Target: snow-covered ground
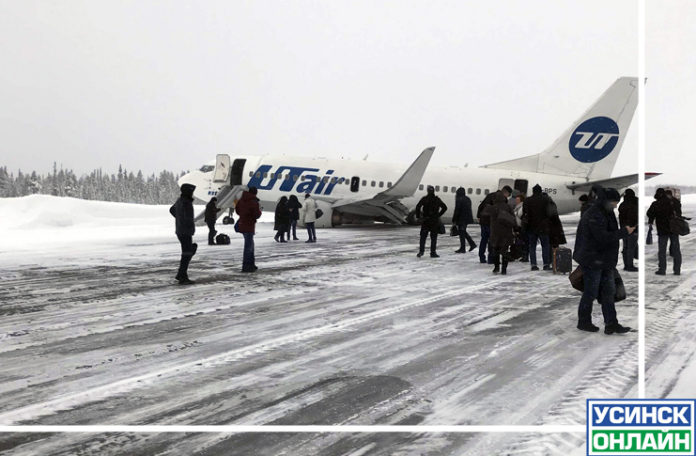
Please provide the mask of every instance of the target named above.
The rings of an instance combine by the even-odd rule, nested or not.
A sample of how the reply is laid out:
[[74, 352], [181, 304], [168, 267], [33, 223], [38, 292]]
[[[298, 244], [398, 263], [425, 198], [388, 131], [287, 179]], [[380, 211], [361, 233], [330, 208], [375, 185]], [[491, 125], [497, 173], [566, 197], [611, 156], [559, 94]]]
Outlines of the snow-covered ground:
[[[657, 268], [657, 236], [653, 245], [646, 246], [646, 317], [647, 383], [646, 392], [649, 397], [696, 398], [696, 308], [696, 194], [682, 195], [682, 207], [684, 216], [691, 217], [691, 235], [680, 238], [683, 263], [680, 276], [672, 275], [672, 260], [668, 257], [667, 276], [657, 276], [653, 273]], [[649, 204], [652, 200], [646, 199], [645, 204]]]
[[[195, 236], [200, 247], [189, 272], [200, 284], [182, 288], [173, 283], [179, 252], [167, 206], [141, 206], [33, 196], [0, 201], [0, 210], [7, 216], [0, 223], [0, 424], [26, 423], [49, 424], [584, 424], [586, 397], [632, 397], [637, 379], [637, 333], [609, 337], [575, 330], [578, 295], [568, 284], [567, 276], [529, 271], [528, 264], [512, 263], [508, 276], [494, 276], [474, 253], [454, 254], [457, 240], [440, 237], [440, 259], [415, 258], [418, 228], [380, 226], [318, 230], [319, 243], [274, 243], [271, 223], [260, 223], [257, 243], [258, 274], [239, 274], [242, 240], [230, 227], [217, 227], [231, 235], [232, 245], [208, 247], [204, 228]], [[0, 450], [10, 454], [431, 454], [582, 454], [584, 435], [463, 434], [459, 435], [179, 435], [57, 435], [0, 435]], [[650, 283], [649, 289], [660, 294], [649, 317], [660, 321], [649, 326], [649, 364], [652, 387], [688, 395], [689, 385], [674, 366], [686, 377], [693, 365], [694, 339], [685, 329], [694, 322], [692, 259], [696, 249], [690, 237], [683, 238], [685, 266], [680, 280], [668, 276]], [[623, 274], [630, 297], [616, 306], [622, 324], [637, 326], [637, 275]], [[564, 217], [569, 246], [573, 246], [577, 214]], [[596, 308], [594, 320], [601, 323], [601, 312]]]

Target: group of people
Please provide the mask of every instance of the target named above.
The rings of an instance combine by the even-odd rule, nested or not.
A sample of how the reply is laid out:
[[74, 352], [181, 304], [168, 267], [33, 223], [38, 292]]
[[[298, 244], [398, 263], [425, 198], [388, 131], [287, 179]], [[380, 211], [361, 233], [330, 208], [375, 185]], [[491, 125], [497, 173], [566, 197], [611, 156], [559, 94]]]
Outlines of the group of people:
[[[600, 330], [591, 322], [592, 304], [596, 299], [602, 306], [606, 334], [625, 333], [631, 328], [619, 324], [615, 309], [616, 269], [618, 263], [619, 241], [623, 240], [624, 271], [638, 271], [632, 262], [637, 254], [638, 200], [633, 190], [628, 189], [623, 196], [624, 201], [619, 208], [619, 221], [614, 214], [621, 197], [617, 190], [595, 186], [589, 194], [579, 197], [581, 217], [577, 230], [573, 259], [579, 264], [583, 279], [583, 293], [578, 308], [578, 329], [593, 332]], [[530, 262], [532, 271], [540, 270], [537, 263], [537, 246], [541, 245], [543, 270], [553, 270], [556, 249], [567, 243], [556, 204], [537, 183], [528, 199], [520, 192], [513, 196], [513, 189], [508, 186], [487, 195], [478, 207], [476, 218], [481, 230], [479, 257], [481, 263], [494, 265], [493, 273], [506, 274], [509, 262], [517, 258], [522, 262]], [[430, 256], [436, 258], [437, 235], [445, 233], [440, 218], [448, 208], [435, 194], [434, 187], [428, 187], [427, 195], [421, 199], [416, 208], [416, 216], [422, 219], [418, 257], [424, 254], [427, 237], [431, 237]], [[467, 231], [467, 226], [474, 223], [471, 201], [463, 188], [458, 188], [452, 222], [459, 230], [460, 246], [456, 254], [474, 250], [477, 246]], [[656, 201], [648, 213], [651, 223], [653, 219], [658, 220], [658, 234], [663, 255], [668, 239], [678, 250], [678, 237], [665, 231], [665, 218], [681, 211], [666, 195], [656, 195]], [[673, 252], [675, 259], [675, 273], [678, 273], [680, 256]], [[661, 260], [659, 273], [664, 273], [664, 261]]]
[[[195, 186], [191, 184], [182, 184], [181, 189], [181, 195], [170, 209], [171, 215], [175, 217], [175, 231], [181, 246], [182, 252], [178, 271], [175, 278], [181, 285], [188, 285], [196, 283], [188, 277], [188, 267], [197, 250], [197, 244], [192, 242], [195, 230], [193, 202]], [[304, 205], [299, 202], [297, 196], [282, 197], [276, 206], [275, 215], [275, 241], [280, 242], [287, 242], [285, 238], [286, 234], [288, 239], [299, 240], [296, 231], [297, 221], [302, 220], [308, 232], [308, 243], [316, 243], [316, 234], [315, 223], [319, 215], [316, 201], [307, 193], [304, 200]], [[261, 214], [260, 202], [257, 197], [258, 191], [256, 187], [251, 187], [244, 192], [235, 206], [238, 219], [235, 229], [244, 237], [242, 272], [251, 273], [258, 270], [255, 261], [255, 250], [254, 239], [256, 223]], [[215, 224], [221, 209], [217, 208], [217, 198], [213, 197], [206, 206], [204, 218], [209, 230], [208, 235], [208, 245], [215, 245]]]
[[[622, 197], [616, 189], [594, 186], [590, 194], [579, 197], [581, 217], [578, 225], [573, 256], [582, 274], [583, 293], [578, 308], [578, 329], [591, 332], [600, 331], [592, 322], [592, 307], [595, 299], [601, 304], [606, 334], [623, 333], [631, 330], [618, 322], [615, 306], [619, 241], [623, 240], [623, 262], [625, 271], [635, 272], [634, 260], [637, 256], [638, 199], [632, 189], [625, 190], [622, 205], [618, 204]], [[529, 198], [519, 192], [513, 196], [513, 190], [508, 186], [487, 195], [478, 207], [476, 221], [480, 224], [481, 236], [478, 254], [481, 263], [494, 265], [493, 273], [506, 274], [509, 262], [518, 258], [521, 262], [530, 262], [532, 271], [538, 271], [536, 246], [541, 245], [543, 270], [552, 270], [552, 252], [566, 241], [557, 207], [552, 198], [537, 184]], [[647, 211], [650, 228], [656, 224], [658, 240], [658, 275], [666, 275], [667, 249], [674, 260], [673, 273], [680, 275], [681, 257], [678, 233], [673, 233], [671, 219], [682, 216], [681, 205], [671, 191], [660, 188], [655, 192], [655, 200]], [[295, 195], [280, 198], [275, 211], [276, 242], [286, 242], [285, 237], [297, 240], [296, 226], [301, 217], [307, 229], [310, 242], [316, 242], [314, 223], [319, 215], [316, 202], [306, 193], [303, 205]], [[188, 266], [197, 249], [197, 244], [191, 240], [195, 231], [193, 207], [194, 185], [184, 184], [181, 188], [181, 196], [169, 210], [176, 220], [176, 233], [181, 245], [182, 254], [176, 278], [182, 285], [195, 283], [188, 277]], [[435, 193], [434, 187], [428, 185], [427, 194], [416, 205], [416, 217], [421, 220], [419, 258], [424, 255], [426, 240], [430, 237], [430, 256], [437, 259], [437, 236], [446, 232], [440, 217], [447, 211], [447, 206]], [[256, 187], [250, 187], [236, 204], [235, 211], [239, 217], [236, 228], [244, 237], [242, 272], [255, 272], [254, 239], [256, 221], [262, 216]], [[474, 250], [478, 246], [466, 230], [474, 221], [471, 201], [464, 188], [458, 188], [452, 222], [459, 230], [460, 246], [456, 254]], [[219, 211], [213, 198], [206, 208], [205, 218], [209, 228], [209, 243], [213, 244], [215, 220]], [[619, 220], [614, 213], [618, 205]]]
[[[296, 195], [290, 195], [289, 198], [284, 196], [279, 199], [275, 210], [274, 229], [276, 232], [275, 241], [283, 243], [291, 240], [291, 232], [292, 234], [292, 240], [299, 240], [296, 233], [296, 227], [300, 217], [307, 229], [308, 235], [307, 243], [312, 243], [316, 242], [316, 231], [315, 227], [317, 206], [315, 201], [308, 192], [305, 196], [305, 202], [304, 207], [299, 201]], [[284, 239], [287, 233], [287, 241]]]
[[[556, 204], [537, 184], [533, 189], [533, 195], [528, 198], [522, 193], [515, 191], [509, 186], [488, 194], [479, 205], [474, 219], [471, 200], [467, 195], [465, 189], [460, 187], [456, 192], [455, 205], [452, 220], [460, 239], [460, 247], [455, 253], [463, 253], [474, 250], [477, 246], [467, 230], [468, 226], [476, 222], [480, 225], [481, 235], [478, 253], [481, 263], [494, 265], [493, 273], [506, 274], [509, 262], [515, 260], [530, 262], [532, 271], [540, 270], [537, 263], [537, 245], [541, 244], [543, 270], [552, 270], [552, 255], [560, 245], [566, 244], [566, 240]], [[437, 236], [445, 232], [440, 217], [447, 211], [447, 206], [435, 194], [434, 187], [428, 186], [427, 195], [421, 199], [416, 208], [416, 217], [422, 220], [420, 235], [420, 247], [417, 256], [421, 257], [425, 251], [425, 245], [429, 234], [431, 240], [430, 247], [430, 256], [437, 259]]]

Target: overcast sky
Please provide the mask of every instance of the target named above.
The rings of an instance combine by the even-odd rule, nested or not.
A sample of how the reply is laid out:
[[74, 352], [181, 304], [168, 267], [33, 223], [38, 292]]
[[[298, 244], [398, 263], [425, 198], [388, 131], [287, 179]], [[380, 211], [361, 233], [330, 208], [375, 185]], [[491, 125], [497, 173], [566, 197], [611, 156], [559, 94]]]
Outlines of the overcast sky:
[[693, 139], [696, 132], [696, 0], [649, 0], [647, 7], [646, 61], [648, 81], [646, 88], [646, 160], [647, 170], [665, 173], [650, 183], [674, 183], [696, 185], [696, 156], [693, 149]]
[[[546, 147], [619, 76], [637, 76], [637, 4], [634, 0], [530, 1], [252, 1], [56, 1], [0, 0], [0, 163], [14, 169], [48, 171], [53, 161], [82, 173], [96, 167], [114, 171], [120, 162], [129, 170], [190, 169], [214, 158], [216, 153], [276, 153], [354, 158], [410, 163], [425, 146], [437, 145], [433, 164], [479, 165], [536, 153]], [[684, 1], [690, 12], [650, 11], [650, 25], [667, 21], [671, 27], [658, 35], [667, 44], [651, 48], [650, 95], [661, 96], [661, 131], [648, 136], [650, 146], [663, 152], [685, 151], [682, 134], [694, 123], [685, 116], [675, 116], [673, 104], [694, 96], [695, 65], [685, 57], [687, 45], [694, 48], [694, 2]], [[636, 172], [638, 123], [634, 121], [614, 174]], [[691, 91], [675, 90], [677, 84], [691, 84]], [[680, 111], [691, 115], [694, 103]], [[668, 171], [660, 162], [653, 168]]]

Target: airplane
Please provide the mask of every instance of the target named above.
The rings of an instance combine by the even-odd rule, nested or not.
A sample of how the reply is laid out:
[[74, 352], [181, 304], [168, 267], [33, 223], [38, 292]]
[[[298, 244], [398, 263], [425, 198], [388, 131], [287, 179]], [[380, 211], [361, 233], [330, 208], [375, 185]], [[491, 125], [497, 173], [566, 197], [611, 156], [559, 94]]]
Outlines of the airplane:
[[[236, 155], [233, 161], [228, 154], [218, 154], [216, 160], [182, 176], [178, 184], [189, 183], [196, 186], [194, 198], [205, 204], [214, 196], [218, 198], [217, 207], [230, 212], [223, 219], [224, 224], [232, 222], [234, 204], [243, 191], [254, 185], [257, 189], [262, 210], [274, 210], [279, 197], [297, 194], [301, 203], [305, 193], [310, 193], [324, 214], [315, 223], [316, 227], [333, 227], [345, 224], [363, 224], [377, 222], [396, 224], [416, 224], [415, 207], [429, 185], [435, 187], [436, 193], [449, 208], [442, 218], [443, 223], [450, 223], [454, 209], [456, 188], [463, 187], [471, 199], [474, 210], [486, 195], [507, 185], [522, 193], [528, 194], [537, 182], [557, 205], [560, 215], [579, 211], [578, 197], [591, 189], [594, 184], [623, 189], [638, 182], [638, 174], [610, 177], [630, 125], [638, 100], [638, 79], [633, 77], [621, 77], [612, 84], [593, 105], [547, 148], [540, 153], [476, 168], [460, 167], [428, 167], [435, 147], [427, 147], [405, 171], [398, 164], [356, 160], [332, 159], [278, 155]], [[203, 224], [203, 212], [196, 217], [196, 223]], [[659, 173], [646, 173], [646, 179], [654, 177]]]

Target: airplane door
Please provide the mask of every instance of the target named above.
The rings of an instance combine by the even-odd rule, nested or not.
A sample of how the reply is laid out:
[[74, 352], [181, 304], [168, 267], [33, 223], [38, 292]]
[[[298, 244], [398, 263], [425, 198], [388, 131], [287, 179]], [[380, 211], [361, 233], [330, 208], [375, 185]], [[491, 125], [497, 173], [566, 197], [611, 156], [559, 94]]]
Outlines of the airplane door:
[[513, 188], [517, 190], [521, 193], [527, 194], [528, 186], [528, 181], [523, 179], [516, 179], [514, 182], [514, 186]]
[[360, 178], [357, 176], [355, 176], [351, 178], [350, 186], [351, 192], [358, 192], [360, 184]]
[[513, 179], [503, 178], [502, 177], [499, 181], [498, 189], [502, 189], [505, 185], [512, 187], [514, 182]]
[[227, 183], [229, 179], [230, 175], [230, 159], [229, 155], [225, 154], [218, 154], [216, 157], [216, 165], [213, 180], [213, 182], [218, 183]]
[[235, 159], [232, 165], [231, 171], [230, 184], [232, 186], [238, 185], [242, 185], [243, 176], [246, 159]]

